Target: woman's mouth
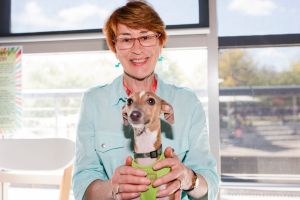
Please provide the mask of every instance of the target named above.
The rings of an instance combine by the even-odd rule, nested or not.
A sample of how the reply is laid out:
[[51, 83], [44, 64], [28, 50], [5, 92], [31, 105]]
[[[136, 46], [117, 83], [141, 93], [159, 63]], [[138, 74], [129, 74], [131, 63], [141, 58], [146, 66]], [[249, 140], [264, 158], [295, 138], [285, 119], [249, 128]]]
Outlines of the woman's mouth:
[[144, 58], [140, 59], [130, 59], [131, 63], [135, 66], [141, 66], [145, 64], [146, 64], [146, 63], [148, 60], [148, 58]]

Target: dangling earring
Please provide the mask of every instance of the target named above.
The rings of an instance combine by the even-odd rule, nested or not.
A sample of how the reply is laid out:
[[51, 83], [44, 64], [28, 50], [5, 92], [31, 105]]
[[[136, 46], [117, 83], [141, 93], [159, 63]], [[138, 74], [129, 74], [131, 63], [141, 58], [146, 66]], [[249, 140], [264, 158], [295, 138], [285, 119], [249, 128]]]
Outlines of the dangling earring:
[[162, 70], [163, 66], [163, 61], [165, 58], [161, 55], [160, 55], [157, 61], [157, 63], [160, 69], [161, 68]]
[[115, 65], [116, 68], [120, 67], [121, 63], [119, 62], [116, 64]]
[[164, 58], [161, 54], [159, 58], [158, 57], [158, 62], [162, 62], [164, 59]]

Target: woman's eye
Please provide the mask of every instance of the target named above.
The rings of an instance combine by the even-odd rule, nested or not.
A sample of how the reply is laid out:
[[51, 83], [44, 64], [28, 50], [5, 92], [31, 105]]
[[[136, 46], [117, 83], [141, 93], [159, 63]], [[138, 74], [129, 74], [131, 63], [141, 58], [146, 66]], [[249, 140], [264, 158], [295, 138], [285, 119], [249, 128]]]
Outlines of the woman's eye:
[[144, 41], [145, 41], [149, 39], [149, 37], [147, 36], [143, 36], [139, 38]]
[[132, 39], [130, 38], [124, 38], [120, 39], [120, 42], [124, 43], [128, 43], [131, 42]]
[[147, 98], [147, 103], [150, 105], [154, 105], [155, 103], [155, 99], [153, 98], [149, 98], [148, 100]]
[[130, 106], [133, 102], [133, 101], [130, 97], [127, 101], [127, 106]]

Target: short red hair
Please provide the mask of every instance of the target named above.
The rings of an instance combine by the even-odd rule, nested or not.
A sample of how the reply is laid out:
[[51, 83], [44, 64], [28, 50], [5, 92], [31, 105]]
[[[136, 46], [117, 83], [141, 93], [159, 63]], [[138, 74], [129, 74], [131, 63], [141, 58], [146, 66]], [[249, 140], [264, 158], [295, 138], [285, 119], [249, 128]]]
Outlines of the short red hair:
[[142, 1], [129, 1], [126, 5], [119, 8], [114, 11], [110, 16], [104, 26], [103, 31], [106, 36], [106, 40], [107, 44], [112, 51], [116, 54], [115, 41], [117, 33], [117, 28], [118, 24], [123, 24], [130, 28], [135, 29], [141, 29], [143, 28], [160, 34], [159, 40], [162, 47], [165, 44], [167, 39], [167, 36], [164, 23], [158, 14], [153, 7], [146, 3]]

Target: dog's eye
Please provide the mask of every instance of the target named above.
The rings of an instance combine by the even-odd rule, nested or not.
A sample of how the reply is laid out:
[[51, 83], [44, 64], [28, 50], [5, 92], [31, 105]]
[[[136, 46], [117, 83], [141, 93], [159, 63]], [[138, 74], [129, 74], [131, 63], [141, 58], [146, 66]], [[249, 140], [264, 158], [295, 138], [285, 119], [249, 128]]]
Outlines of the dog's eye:
[[148, 100], [147, 98], [147, 103], [150, 105], [154, 105], [155, 103], [155, 99], [153, 98], [149, 98]]
[[130, 98], [128, 99], [127, 100], [127, 106], [130, 106], [133, 102], [134, 101]]

